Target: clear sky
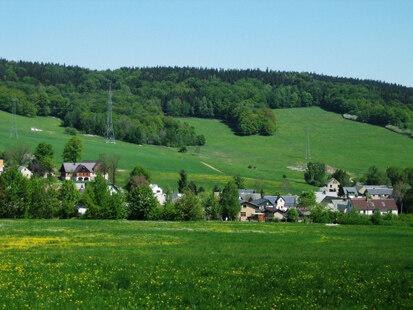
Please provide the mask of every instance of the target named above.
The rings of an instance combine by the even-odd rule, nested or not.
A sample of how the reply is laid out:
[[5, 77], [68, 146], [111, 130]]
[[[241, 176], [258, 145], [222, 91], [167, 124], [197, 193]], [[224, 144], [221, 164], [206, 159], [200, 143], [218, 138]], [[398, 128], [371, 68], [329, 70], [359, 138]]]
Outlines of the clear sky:
[[225, 68], [255, 68], [294, 71], [304, 71], [332, 75], [380, 80], [413, 87], [413, 0], [375, 0], [345, 0], [225, 1], [200, 0], [184, 1], [120, 1], [89, 1], [85, 0], [47, 1], [0, 0], [0, 57], [12, 60], [21, 60], [49, 62], [86, 67], [94, 69], [113, 69], [125, 66], [187, 66]]

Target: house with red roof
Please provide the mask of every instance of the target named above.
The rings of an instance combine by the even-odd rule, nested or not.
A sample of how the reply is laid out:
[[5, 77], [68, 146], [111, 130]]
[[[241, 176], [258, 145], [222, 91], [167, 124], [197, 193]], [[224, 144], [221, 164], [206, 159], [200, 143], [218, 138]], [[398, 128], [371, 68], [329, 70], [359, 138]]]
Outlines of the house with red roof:
[[360, 213], [364, 214], [371, 215], [378, 210], [382, 214], [386, 214], [390, 209], [393, 214], [398, 215], [398, 209], [396, 203], [394, 199], [377, 199], [357, 198], [352, 198], [349, 202], [349, 211], [355, 209], [359, 211]]

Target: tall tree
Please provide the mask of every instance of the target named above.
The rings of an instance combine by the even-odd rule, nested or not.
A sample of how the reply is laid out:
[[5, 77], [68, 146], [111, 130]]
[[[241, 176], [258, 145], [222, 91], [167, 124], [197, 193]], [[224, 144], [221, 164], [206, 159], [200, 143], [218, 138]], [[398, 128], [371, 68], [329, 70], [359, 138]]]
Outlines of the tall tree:
[[110, 181], [114, 184], [116, 184], [116, 177], [118, 165], [120, 158], [120, 156], [113, 153], [109, 153], [111, 154], [100, 154], [99, 161], [103, 171], [107, 171], [109, 173], [109, 177]]
[[340, 183], [339, 188], [339, 196], [343, 196], [344, 194], [344, 192], [343, 187], [347, 187], [350, 186], [350, 177], [346, 171], [341, 169], [337, 169], [332, 175], [333, 179], [334, 178]]
[[59, 218], [69, 218], [77, 216], [77, 205], [80, 199], [80, 195], [79, 191], [75, 188], [75, 182], [72, 180], [64, 180], [61, 188], [59, 192], [59, 199], [61, 203], [61, 208], [59, 214]]
[[305, 181], [309, 184], [317, 186], [319, 186], [323, 185], [325, 180], [324, 181], [326, 170], [325, 165], [324, 163], [316, 162], [309, 162], [307, 165], [307, 170], [306, 170], [304, 175]]
[[233, 178], [234, 182], [236, 185], [238, 189], [244, 189], [246, 187], [245, 183], [245, 179], [243, 178], [239, 175], [235, 175]]
[[32, 156], [30, 152], [30, 147], [26, 144], [21, 144], [21, 143], [7, 149], [5, 152], [5, 158], [9, 165], [25, 166], [26, 165], [31, 161], [32, 157]]
[[365, 174], [366, 183], [369, 185], [384, 185], [388, 183], [389, 181], [386, 174], [378, 169], [374, 164], [373, 166], [369, 167], [366, 176]]
[[229, 181], [226, 185], [221, 194], [220, 199], [220, 205], [222, 209], [222, 216], [225, 220], [225, 218], [229, 218], [231, 220], [236, 220], [239, 213], [241, 209], [241, 206], [238, 200], [238, 189], [236, 185], [233, 181]]
[[188, 221], [193, 220], [201, 220], [204, 216], [203, 210], [200, 201], [196, 195], [193, 191], [188, 189], [180, 199], [175, 203], [175, 207], [177, 211], [179, 221], [180, 220]]
[[128, 203], [128, 219], [137, 220], [144, 220], [149, 219], [151, 213], [158, 205], [158, 201], [154, 196], [151, 188], [147, 185], [143, 185], [137, 187], [130, 192], [127, 199]]
[[82, 152], [83, 144], [81, 139], [75, 136], [76, 137], [73, 137], [65, 144], [63, 152], [63, 161], [66, 162], [71, 162], [75, 163], [76, 162], [80, 162], [82, 157]]
[[185, 171], [185, 170], [182, 169], [179, 174], [180, 174], [180, 179], [178, 181], [178, 191], [182, 194], [187, 187], [188, 186], [187, 175]]

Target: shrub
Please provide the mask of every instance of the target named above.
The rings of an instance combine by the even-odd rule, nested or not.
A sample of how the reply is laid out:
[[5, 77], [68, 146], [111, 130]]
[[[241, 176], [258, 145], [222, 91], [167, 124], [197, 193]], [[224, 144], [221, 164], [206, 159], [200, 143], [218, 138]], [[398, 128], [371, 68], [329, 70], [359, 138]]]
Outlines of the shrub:
[[65, 134], [67, 134], [75, 136], [79, 133], [78, 132], [75, 128], [70, 127], [66, 127], [64, 131]]

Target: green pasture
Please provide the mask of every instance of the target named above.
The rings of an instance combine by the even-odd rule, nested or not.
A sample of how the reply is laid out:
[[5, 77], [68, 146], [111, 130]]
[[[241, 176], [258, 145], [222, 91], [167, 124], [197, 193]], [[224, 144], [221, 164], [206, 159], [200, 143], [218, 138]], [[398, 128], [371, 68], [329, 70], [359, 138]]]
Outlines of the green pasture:
[[[162, 186], [169, 184], [173, 190], [177, 188], [178, 171], [185, 169], [189, 174], [189, 180], [193, 180], [200, 186], [209, 189], [215, 184], [223, 185], [233, 175], [238, 174], [246, 178], [248, 187], [263, 188], [270, 194], [283, 188], [283, 175], [286, 175], [292, 192], [297, 193], [310, 188], [303, 180], [303, 172], [293, 169], [306, 164], [305, 151], [307, 138], [306, 131], [309, 127], [309, 144], [312, 161], [321, 161], [335, 168], [342, 168], [357, 176], [365, 173], [368, 167], [374, 164], [383, 170], [392, 165], [405, 167], [413, 165], [413, 140], [407, 137], [379, 127], [343, 119], [340, 115], [314, 107], [308, 108], [274, 110], [277, 120], [277, 131], [273, 137], [253, 136], [244, 137], [234, 135], [230, 128], [218, 120], [192, 118], [180, 118], [195, 127], [198, 134], [205, 134], [207, 142], [203, 147], [188, 147], [188, 153], [178, 153], [176, 148], [145, 145], [141, 146], [117, 141], [117, 145], [105, 144], [103, 138], [81, 135], [84, 142], [83, 159], [98, 159], [100, 153], [117, 153], [120, 157], [119, 167], [121, 170], [118, 177], [122, 185], [126, 184], [128, 171], [137, 165], [144, 165], [152, 172], [154, 181]], [[64, 134], [64, 128], [60, 127], [60, 120], [49, 117], [28, 118], [16, 116], [20, 142], [28, 143], [33, 149], [39, 142], [46, 142], [54, 145], [56, 152], [56, 162], [61, 163], [63, 146], [71, 136]], [[18, 141], [9, 138], [11, 119], [11, 115], [0, 111], [0, 149], [5, 149]], [[43, 132], [31, 132], [30, 127], [41, 128]], [[220, 172], [207, 167], [203, 162], [217, 168]]]
[[183, 223], [177, 222], [92, 221], [76, 220], [0, 220], [0, 309], [242, 309], [403, 309], [413, 308], [413, 229], [408, 226], [329, 226], [313, 224], [201, 222]]

